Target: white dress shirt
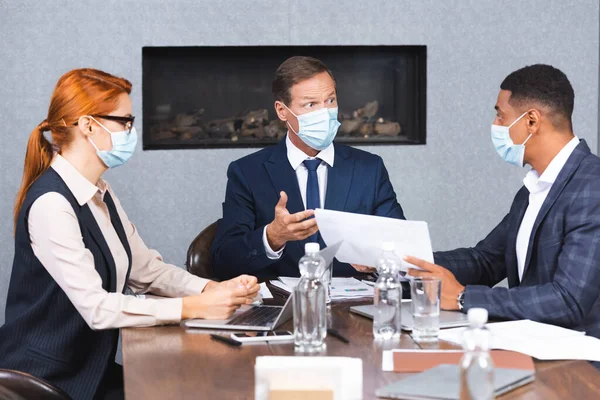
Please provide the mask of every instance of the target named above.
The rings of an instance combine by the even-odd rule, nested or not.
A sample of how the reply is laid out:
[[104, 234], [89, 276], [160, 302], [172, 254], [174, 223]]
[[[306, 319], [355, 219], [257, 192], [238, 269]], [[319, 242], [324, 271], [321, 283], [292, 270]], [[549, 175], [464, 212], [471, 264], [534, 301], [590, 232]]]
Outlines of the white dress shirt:
[[[317, 167], [317, 172], [319, 188], [320, 207], [324, 209], [327, 184], [328, 168], [333, 167], [335, 155], [334, 147], [333, 143], [323, 150], [315, 157], [310, 157], [295, 146], [291, 141], [288, 134], [286, 138], [287, 157], [291, 167], [295, 170], [302, 199], [305, 208], [306, 210], [306, 197], [308, 177], [308, 170], [303, 162], [308, 159], [318, 159], [322, 160], [321, 164]], [[272, 250], [268, 243], [265, 226], [263, 233], [263, 242], [268, 259], [276, 259], [280, 258], [285, 247], [276, 252]]]
[[541, 176], [535, 170], [531, 169], [524, 178], [523, 183], [530, 193], [529, 198], [529, 203], [521, 223], [518, 233], [516, 243], [516, 250], [518, 265], [518, 272], [519, 280], [522, 280], [528, 249], [530, 237], [532, 232], [533, 226], [541, 208], [554, 182], [570, 156], [580, 142], [578, 136], [569, 141], [553, 159]]
[[[68, 187], [80, 206], [88, 205], [107, 243], [116, 265], [116, 293], [103, 290], [101, 277], [96, 270], [92, 253], [85, 247], [80, 230], [79, 222], [69, 201], [59, 193], [49, 192], [39, 197], [30, 208], [28, 226], [32, 248], [36, 257], [69, 298], [77, 310], [92, 329], [105, 329], [138, 326], [146, 326], [181, 322], [182, 297], [201, 293], [208, 280], [194, 276], [181, 268], [164, 263], [159, 253], [150, 249], [144, 244], [135, 227], [128, 219], [117, 197], [108, 184], [102, 178], [95, 186], [63, 157], [57, 154], [51, 165]], [[126, 278], [129, 261], [127, 254], [111, 222], [108, 208], [102, 199], [108, 191], [111, 195], [126, 233], [132, 256], [131, 272], [127, 283]], [[122, 290], [126, 284], [137, 293], [151, 292], [158, 295], [175, 298], [155, 299], [145, 299], [122, 294]]]

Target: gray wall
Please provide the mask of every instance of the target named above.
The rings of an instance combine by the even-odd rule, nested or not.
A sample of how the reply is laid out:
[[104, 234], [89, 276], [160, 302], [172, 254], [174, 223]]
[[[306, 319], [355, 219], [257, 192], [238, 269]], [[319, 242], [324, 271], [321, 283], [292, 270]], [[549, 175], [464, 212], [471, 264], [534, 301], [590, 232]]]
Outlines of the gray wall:
[[[576, 91], [575, 132], [587, 141], [592, 149], [597, 149], [599, 66], [599, 8], [597, 0], [577, 1], [552, 0], [508, 1], [487, 0], [453, 1], [424, 0], [346, 1], [301, 0], [279, 1], [190, 0], [52, 1], [0, 1], [0, 207], [0, 323], [4, 322], [4, 305], [13, 256], [11, 209], [20, 182], [26, 142], [32, 129], [44, 119], [53, 87], [60, 75], [72, 68], [92, 66], [129, 78], [133, 83], [134, 114], [141, 116], [141, 46], [238, 45], [411, 44], [428, 46], [427, 146], [365, 148], [383, 156], [397, 194], [409, 218], [428, 220], [436, 250], [471, 245], [486, 234], [505, 214], [525, 172], [507, 165], [495, 154], [488, 136], [499, 83], [508, 73], [524, 65], [541, 62], [555, 65], [567, 73]], [[148, 245], [158, 249], [168, 261], [182, 266], [189, 243], [201, 229], [219, 216], [226, 183], [225, 171], [230, 162], [255, 150], [144, 151], [140, 150], [127, 166], [106, 174]]]

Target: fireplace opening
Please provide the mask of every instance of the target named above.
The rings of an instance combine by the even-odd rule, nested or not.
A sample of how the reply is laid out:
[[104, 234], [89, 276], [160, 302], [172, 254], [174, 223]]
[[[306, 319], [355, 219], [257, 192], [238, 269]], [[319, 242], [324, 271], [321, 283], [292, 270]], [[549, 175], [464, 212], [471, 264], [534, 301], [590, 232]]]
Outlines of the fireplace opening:
[[340, 126], [336, 139], [340, 143], [367, 145], [374, 144], [426, 144], [426, 46], [251, 46], [231, 47], [146, 47], [142, 48], [143, 68], [143, 146], [144, 150], [206, 148], [261, 147], [277, 143], [286, 135], [286, 126], [279, 121], [275, 113], [271, 84], [277, 67], [287, 58], [296, 55], [305, 55], [319, 58], [329, 67], [336, 79]]

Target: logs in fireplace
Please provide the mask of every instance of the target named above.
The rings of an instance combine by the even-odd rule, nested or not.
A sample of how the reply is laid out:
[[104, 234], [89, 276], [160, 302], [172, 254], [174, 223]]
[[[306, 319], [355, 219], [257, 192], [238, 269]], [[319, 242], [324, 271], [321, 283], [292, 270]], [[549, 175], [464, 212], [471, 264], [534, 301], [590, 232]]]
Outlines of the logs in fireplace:
[[[275, 142], [283, 138], [287, 131], [286, 125], [278, 119], [270, 119], [268, 110], [264, 109], [250, 111], [237, 117], [207, 120], [204, 115], [204, 109], [199, 109], [186, 114], [178, 114], [172, 119], [169, 114], [170, 107], [166, 105], [158, 109], [165, 111], [156, 113], [150, 126], [150, 134], [155, 141], [166, 141], [195, 142], [206, 140], [224, 141], [228, 140], [234, 143], [240, 140], [271, 140]], [[368, 103], [363, 107], [351, 112], [340, 112], [339, 117], [341, 124], [337, 136], [338, 140], [348, 137], [361, 138], [366, 141], [371, 139], [385, 137], [393, 138], [401, 134], [401, 127], [398, 122], [385, 120], [377, 114], [379, 106], [377, 100]]]

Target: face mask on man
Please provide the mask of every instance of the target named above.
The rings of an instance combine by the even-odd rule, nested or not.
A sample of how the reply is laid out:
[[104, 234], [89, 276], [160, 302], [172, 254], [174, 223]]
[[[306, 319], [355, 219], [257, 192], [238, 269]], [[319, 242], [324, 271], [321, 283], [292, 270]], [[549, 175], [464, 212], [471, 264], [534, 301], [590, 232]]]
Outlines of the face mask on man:
[[520, 167], [524, 167], [524, 159], [525, 145], [532, 135], [530, 134], [522, 144], [514, 144], [510, 136], [509, 129], [528, 113], [526, 111], [509, 126], [492, 125], [491, 130], [491, 138], [497, 153], [507, 162], [513, 165]]
[[316, 150], [321, 151], [327, 148], [333, 141], [341, 124], [338, 120], [338, 108], [324, 108], [304, 114], [297, 115], [290, 110], [286, 105], [282, 103], [297, 119], [299, 127], [298, 132], [294, 131], [290, 124], [286, 121], [290, 129], [307, 145]]
[[114, 168], [122, 165], [130, 159], [135, 150], [137, 142], [137, 133], [135, 127], [131, 127], [131, 131], [127, 130], [116, 132], [112, 132], [94, 118], [90, 116], [93, 120], [111, 135], [112, 149], [108, 151], [103, 150], [99, 150], [91, 138], [87, 138], [95, 149], [98, 156], [105, 165], [109, 168]]

